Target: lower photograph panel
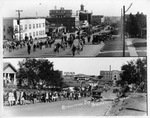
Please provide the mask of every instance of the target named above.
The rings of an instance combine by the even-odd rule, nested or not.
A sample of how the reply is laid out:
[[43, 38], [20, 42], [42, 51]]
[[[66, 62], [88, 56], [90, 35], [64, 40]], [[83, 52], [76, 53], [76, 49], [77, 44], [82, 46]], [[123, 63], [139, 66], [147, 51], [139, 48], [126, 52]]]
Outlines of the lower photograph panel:
[[147, 57], [124, 57], [122, 58], [118, 57], [112, 58], [11, 58], [3, 59], [3, 116], [147, 116], [148, 109], [147, 92]]

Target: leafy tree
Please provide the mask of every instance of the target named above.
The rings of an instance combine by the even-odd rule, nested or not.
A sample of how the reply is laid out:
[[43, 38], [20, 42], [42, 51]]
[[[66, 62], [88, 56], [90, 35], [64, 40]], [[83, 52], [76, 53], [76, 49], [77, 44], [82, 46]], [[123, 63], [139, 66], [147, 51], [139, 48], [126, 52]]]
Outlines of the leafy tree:
[[126, 23], [126, 28], [125, 28], [127, 33], [132, 37], [141, 37], [141, 30], [142, 28], [146, 28], [146, 17], [142, 12], [141, 15], [138, 11], [137, 14], [133, 15], [131, 12], [128, 16], [125, 17], [127, 18], [126, 21], [125, 25]]
[[34, 88], [40, 84], [43, 86], [61, 86], [62, 84], [62, 80], [63, 80], [61, 76], [61, 72], [57, 70], [58, 71], [53, 70], [53, 63], [49, 61], [46, 59], [37, 59], [39, 60], [33, 59], [27, 59], [29, 58], [26, 59], [21, 62], [19, 62], [19, 66], [20, 66], [19, 70], [17, 74], [18, 82], [19, 80], [19, 84], [20, 86], [23, 81], [27, 81], [29, 86], [31, 86], [31, 88]]
[[147, 72], [146, 65], [147, 67], [147, 62], [146, 58], [141, 59], [140, 57], [139, 60], [138, 58], [135, 62], [135, 60], [131, 60], [129, 63], [128, 61], [126, 65], [125, 63], [121, 68], [122, 72], [121, 72], [120, 76], [123, 82], [120, 83], [122, 83], [126, 81], [130, 84], [133, 83], [137, 84], [138, 85], [142, 82], [144, 82], [146, 85], [147, 81]]

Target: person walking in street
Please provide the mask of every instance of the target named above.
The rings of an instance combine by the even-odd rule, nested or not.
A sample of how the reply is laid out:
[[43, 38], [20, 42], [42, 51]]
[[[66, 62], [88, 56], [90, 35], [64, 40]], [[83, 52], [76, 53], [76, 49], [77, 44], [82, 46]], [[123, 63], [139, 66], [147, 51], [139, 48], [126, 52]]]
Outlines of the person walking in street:
[[92, 36], [88, 35], [88, 44], [90, 41], [91, 37]]
[[27, 50], [28, 54], [30, 54], [31, 48], [30, 44], [28, 42], [27, 45]]
[[75, 56], [76, 47], [73, 43], [72, 48], [72, 55]]

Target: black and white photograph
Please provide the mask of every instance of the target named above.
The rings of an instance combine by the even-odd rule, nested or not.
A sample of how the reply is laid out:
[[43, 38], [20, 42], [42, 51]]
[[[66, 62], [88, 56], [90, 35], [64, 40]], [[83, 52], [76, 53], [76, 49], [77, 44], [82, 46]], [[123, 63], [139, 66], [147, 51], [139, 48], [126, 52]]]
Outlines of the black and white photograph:
[[148, 72], [147, 74], [149, 58], [148, 60], [149, 51], [148, 49], [150, 26], [149, 11], [150, 1], [148, 0], [0, 0], [0, 58], [0, 89], [0, 117], [45, 117], [76, 116], [74, 117], [93, 116], [121, 116], [119, 117], [126, 116], [140, 116], [149, 117], [149, 89]]
[[147, 94], [147, 58], [143, 57], [128, 57], [124, 58], [60, 58], [23, 58], [7, 59], [3, 59], [3, 82], [4, 86], [3, 91], [3, 111], [3, 116], [66, 116], [147, 116], [148, 111]]
[[149, 0], [83, 0], [2, 0], [2, 5], [1, 5], [3, 21], [3, 56], [6, 57], [48, 57], [118, 57], [147, 56], [147, 20], [148, 6]]

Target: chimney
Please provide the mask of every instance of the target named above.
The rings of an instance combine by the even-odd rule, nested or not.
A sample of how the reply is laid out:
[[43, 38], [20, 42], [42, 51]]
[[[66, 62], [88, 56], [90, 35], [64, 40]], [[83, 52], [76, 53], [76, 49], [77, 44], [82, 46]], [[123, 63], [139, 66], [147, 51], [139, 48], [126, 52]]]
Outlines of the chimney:
[[57, 10], [57, 7], [55, 5], [54, 10]]
[[111, 70], [111, 64], [110, 66], [110, 72]]

